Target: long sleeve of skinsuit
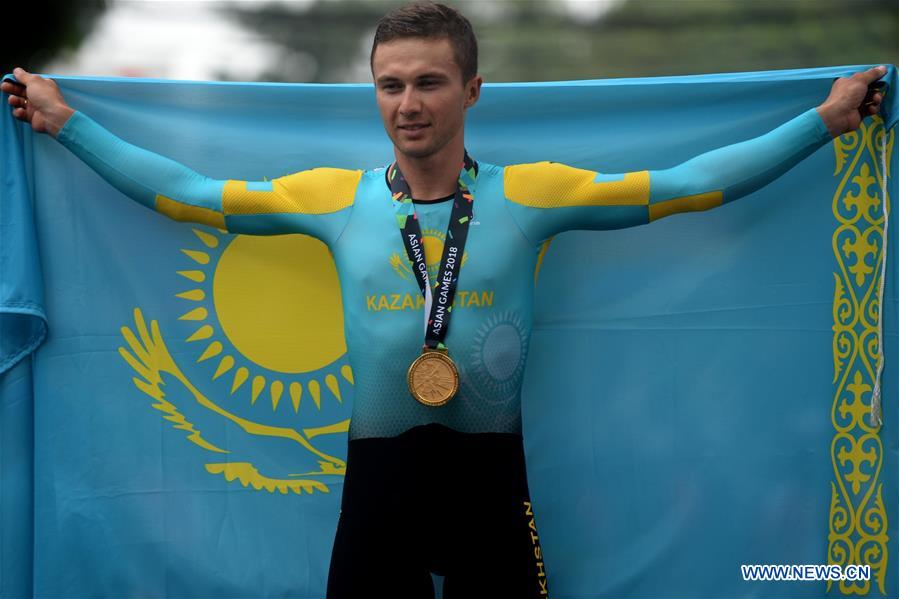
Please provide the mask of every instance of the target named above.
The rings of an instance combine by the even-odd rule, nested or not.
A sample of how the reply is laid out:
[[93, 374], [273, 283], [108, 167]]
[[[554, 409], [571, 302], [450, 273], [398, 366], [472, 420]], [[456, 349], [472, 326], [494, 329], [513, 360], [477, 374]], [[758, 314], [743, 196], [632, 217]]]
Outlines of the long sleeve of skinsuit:
[[[460, 432], [521, 433], [520, 395], [533, 317], [534, 278], [540, 247], [547, 238], [569, 229], [611, 229], [638, 225], [679, 212], [707, 209], [737, 199], [771, 182], [831, 139], [817, 111], [812, 108], [762, 136], [707, 152], [670, 169], [608, 175], [551, 162], [497, 166], [479, 160], [477, 177], [469, 189], [474, 198], [472, 221], [458, 272], [459, 282], [445, 343], [459, 370], [460, 390], [450, 402], [438, 408], [421, 405], [410, 396], [406, 380], [408, 365], [420, 354], [423, 337], [423, 300], [405, 253], [383, 167], [362, 171], [321, 168], [306, 170], [264, 182], [210, 179], [162, 156], [128, 144], [78, 111], [59, 132], [58, 140], [129, 197], [175, 219], [201, 223], [235, 233], [258, 234], [302, 233], [322, 239], [330, 247], [339, 276], [346, 345], [354, 381], [350, 439], [396, 436], [414, 427], [437, 422]], [[435, 282], [453, 199], [438, 201], [413, 200], [421, 228], [430, 279]]]
[[551, 162], [512, 165], [505, 169], [505, 191], [514, 215], [528, 237], [537, 242], [562, 231], [574, 229], [612, 229], [644, 224], [675, 213], [708, 209], [740, 198], [762, 187], [780, 176], [832, 138], [816, 109], [812, 108], [764, 135], [704, 153], [679, 165], [663, 170], [647, 170], [618, 174], [604, 174]]
[[321, 239], [330, 245], [339, 235], [346, 223], [357, 185], [364, 171], [329, 168], [310, 169], [265, 181], [219, 180], [206, 177], [171, 159], [125, 142], [80, 111], [76, 111], [59, 132], [57, 140], [128, 197], [175, 220], [201, 223], [236, 233], [267, 235], [291, 233], [304, 233]]

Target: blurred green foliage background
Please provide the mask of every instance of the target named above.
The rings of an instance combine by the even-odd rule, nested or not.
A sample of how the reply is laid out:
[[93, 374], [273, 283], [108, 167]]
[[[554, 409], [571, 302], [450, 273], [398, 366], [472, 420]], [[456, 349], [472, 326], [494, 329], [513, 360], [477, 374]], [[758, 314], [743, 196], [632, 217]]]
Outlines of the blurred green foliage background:
[[[899, 62], [899, 0], [612, 0], [608, 9], [597, 17], [578, 16], [557, 0], [459, 0], [447, 2], [461, 9], [473, 23], [480, 42], [480, 71], [487, 81], [528, 81], [605, 78], [800, 68], [833, 65]], [[281, 46], [281, 58], [264, 67], [260, 80], [329, 82], [370, 81], [367, 67], [372, 35], [378, 18], [401, 1], [324, 0], [300, 2], [244, 2], [215, 2], [216, 10]], [[27, 3], [11, 3], [13, 15], [6, 23], [38, 23], [1, 52], [4, 73], [16, 65], [29, 64], [34, 71], [64, 47], [74, 48], [113, 0], [37, 0]], [[14, 18], [17, 11], [32, 15], [31, 20]], [[178, 2], [168, 3], [177, 11]]]
[[[472, 22], [479, 39], [481, 74], [489, 81], [555, 80], [686, 74], [811, 67], [843, 64], [896, 63], [899, 58], [899, 0], [624, 0], [595, 20], [579, 20], [567, 14], [559, 3], [536, 0], [465, 0], [449, 3], [461, 9]], [[319, 66], [313, 81], [346, 81], [346, 58], [359, 52], [360, 42], [368, 53], [376, 20], [388, 9], [403, 2], [367, 2], [348, 0], [341, 2], [318, 2], [299, 14], [275, 5], [259, 10], [233, 9], [244, 22], [291, 49], [313, 55]], [[272, 70], [270, 80], [292, 80], [288, 74]]]

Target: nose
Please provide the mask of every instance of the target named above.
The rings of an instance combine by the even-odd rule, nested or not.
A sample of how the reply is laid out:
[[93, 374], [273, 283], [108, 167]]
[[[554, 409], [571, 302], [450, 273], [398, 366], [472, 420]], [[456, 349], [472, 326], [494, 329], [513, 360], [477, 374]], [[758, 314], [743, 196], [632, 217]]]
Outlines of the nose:
[[414, 86], [407, 86], [405, 90], [399, 107], [399, 111], [402, 115], [407, 117], [421, 112], [421, 103], [420, 98]]

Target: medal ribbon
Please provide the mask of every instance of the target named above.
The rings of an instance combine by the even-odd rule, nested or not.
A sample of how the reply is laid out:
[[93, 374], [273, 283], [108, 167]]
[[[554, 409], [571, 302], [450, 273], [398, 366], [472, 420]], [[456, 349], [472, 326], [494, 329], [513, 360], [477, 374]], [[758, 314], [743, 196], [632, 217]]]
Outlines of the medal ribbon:
[[478, 167], [466, 151], [458, 180], [438, 273], [436, 290], [432, 289], [427, 271], [421, 228], [415, 210], [409, 186], [395, 161], [387, 171], [387, 182], [392, 194], [394, 209], [407, 255], [412, 263], [415, 277], [421, 292], [425, 297], [425, 345], [432, 349], [447, 349], [443, 342], [446, 336], [458, 281], [458, 276], [473, 210], [473, 195], [470, 189], [476, 181]]

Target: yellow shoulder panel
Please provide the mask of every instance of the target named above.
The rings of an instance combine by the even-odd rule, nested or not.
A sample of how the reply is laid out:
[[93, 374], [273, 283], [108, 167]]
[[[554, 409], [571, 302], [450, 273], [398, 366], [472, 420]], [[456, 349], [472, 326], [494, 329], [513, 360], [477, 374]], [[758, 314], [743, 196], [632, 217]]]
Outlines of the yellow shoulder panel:
[[363, 170], [350, 170], [334, 168], [316, 168], [299, 172], [272, 180], [270, 190], [248, 189], [246, 181], [229, 180], [225, 183], [222, 202], [224, 214], [260, 214], [283, 213], [320, 214], [339, 211], [353, 203], [358, 184], [363, 174]]
[[504, 173], [505, 196], [511, 201], [532, 207], [547, 208], [569, 206], [614, 205], [647, 205], [649, 201], [649, 171], [642, 171], [624, 174], [621, 180], [603, 181], [596, 181], [597, 172], [581, 169], [558, 163], [543, 162], [505, 166]]
[[214, 210], [182, 203], [162, 195], [156, 195], [156, 208], [157, 211], [175, 220], [198, 223], [225, 230], [224, 215]]

